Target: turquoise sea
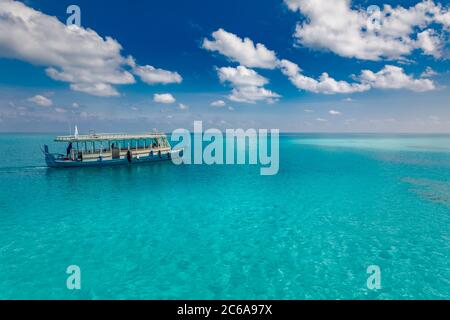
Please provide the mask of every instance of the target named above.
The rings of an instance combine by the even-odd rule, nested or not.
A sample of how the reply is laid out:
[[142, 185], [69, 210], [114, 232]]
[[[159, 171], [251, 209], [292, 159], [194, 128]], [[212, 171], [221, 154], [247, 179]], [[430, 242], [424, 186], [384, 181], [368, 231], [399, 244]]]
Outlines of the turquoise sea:
[[[0, 299], [414, 299], [450, 299], [450, 136], [309, 134], [282, 135], [280, 141], [280, 170], [276, 176], [260, 176], [258, 166], [250, 165], [221, 166], [191, 165], [174, 166], [171, 162], [129, 167], [73, 169], [47, 169], [38, 146], [51, 141], [54, 135], [19, 134], [0, 134]], [[81, 290], [68, 290], [66, 269], [70, 264], [81, 267]], [[368, 290], [366, 283], [368, 276], [366, 268], [377, 264], [381, 270], [381, 290]]]

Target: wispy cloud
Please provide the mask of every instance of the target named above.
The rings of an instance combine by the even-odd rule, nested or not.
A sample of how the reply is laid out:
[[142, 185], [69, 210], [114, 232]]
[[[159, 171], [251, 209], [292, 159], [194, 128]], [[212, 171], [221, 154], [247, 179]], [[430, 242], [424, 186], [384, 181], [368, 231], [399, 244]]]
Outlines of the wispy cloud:
[[182, 103], [179, 103], [178, 105], [178, 109], [183, 110], [188, 110], [189, 108], [189, 106]]
[[225, 101], [221, 100], [217, 100], [212, 102], [211, 103], [210, 105], [214, 107], [222, 107], [226, 106], [226, 105]]
[[35, 96], [30, 98], [27, 100], [37, 105], [45, 107], [49, 107], [53, 105], [53, 104], [52, 100], [42, 95], [37, 95]]

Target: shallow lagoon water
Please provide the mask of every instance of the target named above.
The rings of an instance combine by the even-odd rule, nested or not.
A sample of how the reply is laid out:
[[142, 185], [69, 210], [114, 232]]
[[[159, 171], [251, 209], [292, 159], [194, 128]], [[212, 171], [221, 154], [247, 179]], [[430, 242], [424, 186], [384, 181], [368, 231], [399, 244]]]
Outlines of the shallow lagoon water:
[[[260, 176], [259, 166], [242, 165], [236, 166], [174, 165], [169, 162], [130, 167], [73, 169], [63, 170], [46, 168], [38, 145], [52, 141], [53, 135], [1, 134], [0, 139], [0, 299], [303, 299], [450, 299], [450, 136], [326, 135], [283, 135], [280, 139], [280, 170], [276, 176]], [[66, 267], [73, 264], [81, 266], [82, 290], [72, 292], [66, 288]], [[366, 286], [368, 265], [378, 265], [381, 269], [381, 290], [371, 291]]]

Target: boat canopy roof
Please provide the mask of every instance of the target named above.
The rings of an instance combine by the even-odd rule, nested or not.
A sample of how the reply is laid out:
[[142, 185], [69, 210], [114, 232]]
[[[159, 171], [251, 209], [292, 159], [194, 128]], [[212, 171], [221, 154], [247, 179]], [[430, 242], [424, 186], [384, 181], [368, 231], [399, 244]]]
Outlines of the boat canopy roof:
[[128, 140], [149, 139], [162, 138], [166, 138], [166, 135], [163, 133], [154, 133], [132, 134], [128, 134], [120, 133], [114, 134], [102, 133], [97, 134], [81, 135], [74, 136], [76, 135], [62, 136], [57, 136], [54, 141], [57, 142], [78, 142], [101, 141], [107, 141]]

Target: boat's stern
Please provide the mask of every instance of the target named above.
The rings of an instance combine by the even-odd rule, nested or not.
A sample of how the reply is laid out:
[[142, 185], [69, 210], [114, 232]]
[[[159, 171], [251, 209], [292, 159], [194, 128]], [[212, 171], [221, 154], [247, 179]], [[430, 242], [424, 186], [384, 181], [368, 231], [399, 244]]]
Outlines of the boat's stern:
[[57, 165], [55, 160], [55, 156], [53, 154], [49, 153], [49, 149], [47, 145], [44, 145], [44, 147], [42, 150], [43, 153], [45, 157], [45, 161], [48, 167], [56, 167]]

